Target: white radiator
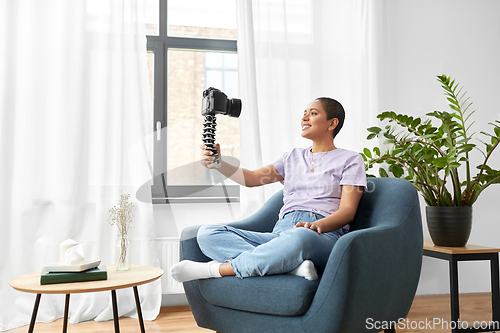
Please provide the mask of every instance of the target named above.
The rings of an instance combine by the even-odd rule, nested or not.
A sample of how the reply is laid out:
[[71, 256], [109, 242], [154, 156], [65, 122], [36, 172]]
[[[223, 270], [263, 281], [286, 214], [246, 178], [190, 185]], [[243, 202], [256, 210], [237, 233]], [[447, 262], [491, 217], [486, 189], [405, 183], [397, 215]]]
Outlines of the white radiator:
[[162, 287], [162, 294], [173, 294], [184, 293], [183, 285], [172, 278], [170, 271], [171, 266], [179, 262], [179, 237], [158, 237], [157, 239], [159, 244], [160, 252], [160, 263], [162, 270], [163, 268], [164, 273], [161, 279]]

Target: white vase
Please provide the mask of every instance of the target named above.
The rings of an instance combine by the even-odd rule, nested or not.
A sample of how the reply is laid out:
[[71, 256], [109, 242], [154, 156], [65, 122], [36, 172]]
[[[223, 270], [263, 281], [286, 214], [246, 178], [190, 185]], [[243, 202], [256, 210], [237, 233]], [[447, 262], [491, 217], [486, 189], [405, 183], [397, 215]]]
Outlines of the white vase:
[[131, 268], [130, 259], [130, 242], [127, 235], [119, 235], [117, 243], [116, 256], [116, 269], [119, 271], [129, 270]]

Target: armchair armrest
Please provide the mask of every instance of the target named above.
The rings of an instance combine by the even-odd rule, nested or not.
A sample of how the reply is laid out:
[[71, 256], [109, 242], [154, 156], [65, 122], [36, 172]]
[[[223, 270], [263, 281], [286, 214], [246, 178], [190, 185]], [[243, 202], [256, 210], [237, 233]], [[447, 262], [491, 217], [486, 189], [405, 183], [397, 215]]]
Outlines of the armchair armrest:
[[199, 247], [197, 240], [197, 235], [199, 228], [202, 226], [200, 225], [188, 227], [183, 229], [181, 233], [180, 240], [179, 257], [180, 261], [185, 260], [189, 260], [199, 262], [207, 262], [211, 260], [202, 253]]

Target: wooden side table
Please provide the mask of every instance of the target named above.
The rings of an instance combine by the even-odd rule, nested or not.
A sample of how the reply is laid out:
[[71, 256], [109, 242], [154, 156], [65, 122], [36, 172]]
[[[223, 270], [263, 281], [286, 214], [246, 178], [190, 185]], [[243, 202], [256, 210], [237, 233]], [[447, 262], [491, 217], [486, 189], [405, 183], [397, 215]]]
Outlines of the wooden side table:
[[455, 323], [459, 323], [460, 314], [459, 305], [458, 261], [471, 261], [490, 260], [491, 282], [492, 304], [492, 321], [494, 325], [487, 328], [475, 328], [471, 327], [467, 328], [459, 327], [452, 328], [452, 333], [467, 332], [490, 332], [495, 330], [499, 330], [498, 324], [500, 323], [500, 296], [499, 273], [499, 255], [500, 249], [471, 245], [467, 245], [464, 247], [447, 247], [435, 246], [431, 239], [424, 239], [423, 255], [426, 256], [446, 260], [448, 260], [449, 264], [450, 290], [451, 316], [451, 321]]
[[81, 293], [105, 291], [111, 291], [115, 332], [119, 333], [118, 312], [116, 294], [116, 290], [126, 288], [133, 287], [141, 331], [143, 333], [145, 332], [144, 325], [137, 286], [151, 282], [161, 277], [164, 271], [160, 268], [145, 266], [132, 266], [131, 270], [125, 271], [117, 271], [115, 266], [111, 266], [107, 265], [107, 280], [71, 283], [40, 285], [40, 273], [33, 273], [18, 277], [10, 281], [10, 286], [17, 290], [37, 294], [34, 307], [28, 332], [33, 332], [39, 305], [42, 294], [66, 294], [63, 329], [63, 333], [67, 333], [67, 329], [69, 306], [70, 294], [75, 293]]

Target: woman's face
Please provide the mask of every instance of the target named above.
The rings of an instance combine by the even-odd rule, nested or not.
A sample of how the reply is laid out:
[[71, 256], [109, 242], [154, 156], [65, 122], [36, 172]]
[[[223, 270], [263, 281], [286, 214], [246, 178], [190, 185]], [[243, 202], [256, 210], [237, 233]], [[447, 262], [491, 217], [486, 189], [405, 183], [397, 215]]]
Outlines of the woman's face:
[[302, 129], [301, 136], [305, 138], [313, 140], [316, 139], [323, 139], [327, 135], [333, 138], [333, 130], [335, 127], [335, 123], [334, 119], [327, 120], [327, 114], [323, 107], [321, 101], [315, 100], [307, 106], [305, 111], [301, 120]]

